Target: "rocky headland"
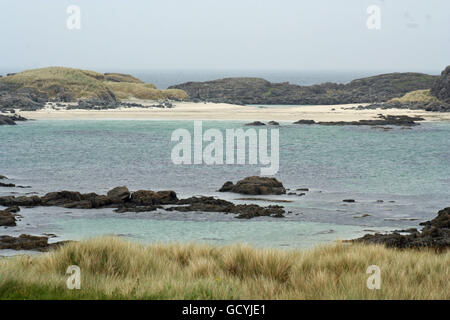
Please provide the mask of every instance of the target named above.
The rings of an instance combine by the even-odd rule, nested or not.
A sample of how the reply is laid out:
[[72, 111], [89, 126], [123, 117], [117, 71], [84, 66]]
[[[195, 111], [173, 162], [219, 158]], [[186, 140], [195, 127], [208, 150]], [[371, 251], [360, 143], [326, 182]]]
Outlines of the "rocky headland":
[[358, 106], [355, 110], [382, 109], [399, 109], [422, 110], [433, 112], [450, 112], [450, 66], [447, 66], [445, 70], [441, 74], [433, 83], [429, 90], [418, 90], [410, 92], [399, 98], [395, 98], [384, 102], [379, 102], [364, 106]]
[[272, 83], [266, 80], [258, 78], [231, 78], [202, 82], [189, 82], [169, 87], [173, 89], [180, 89], [187, 92], [191, 101], [203, 101], [236, 104], [295, 105], [325, 105], [359, 103], [373, 103], [384, 102], [396, 97], [400, 97], [411, 91], [425, 89], [430, 89], [439, 77], [418, 73], [391, 73], [354, 80], [347, 84], [329, 83], [307, 86], [294, 85], [287, 82], [283, 83]]
[[[8, 75], [0, 78], [0, 112], [6, 112], [16, 109], [24, 111], [35, 111], [46, 107], [47, 102], [61, 103], [76, 102], [78, 108], [99, 110], [106, 109], [113, 109], [129, 105], [120, 101], [132, 98], [160, 101], [175, 100], [186, 100], [188, 96], [184, 91], [175, 89], [171, 90], [159, 90], [154, 85], [146, 83], [130, 75], [115, 73], [98, 73], [93, 71], [60, 67], [49, 67], [40, 69], [34, 69]], [[166, 108], [166, 103], [159, 103]]]

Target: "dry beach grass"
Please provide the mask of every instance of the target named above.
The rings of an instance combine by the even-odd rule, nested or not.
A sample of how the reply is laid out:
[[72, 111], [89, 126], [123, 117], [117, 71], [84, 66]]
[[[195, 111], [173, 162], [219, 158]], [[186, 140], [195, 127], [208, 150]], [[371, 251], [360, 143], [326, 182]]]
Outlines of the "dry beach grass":
[[[339, 243], [302, 251], [296, 250], [256, 249], [243, 245], [235, 245], [222, 247], [200, 244], [164, 244], [144, 245], [125, 241], [118, 238], [99, 238], [68, 244], [53, 252], [37, 256], [20, 256], [0, 259], [0, 299], [7, 299], [301, 299], [450, 299], [449, 281], [450, 277], [450, 252], [440, 254], [427, 250], [407, 250], [403, 251], [374, 246], [355, 244], [350, 245]], [[68, 290], [66, 286], [66, 270], [69, 265], [78, 265], [81, 269], [81, 290]], [[370, 290], [365, 286], [369, 275], [365, 272], [369, 265], [378, 265], [381, 270], [381, 290]]]

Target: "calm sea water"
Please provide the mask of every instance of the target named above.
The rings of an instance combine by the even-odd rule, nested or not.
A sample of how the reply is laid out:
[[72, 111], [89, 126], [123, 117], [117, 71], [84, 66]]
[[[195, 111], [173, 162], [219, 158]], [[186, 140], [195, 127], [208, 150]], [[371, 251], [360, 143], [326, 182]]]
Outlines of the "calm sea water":
[[[55, 241], [113, 234], [144, 242], [206, 242], [216, 244], [243, 242], [262, 247], [308, 247], [340, 239], [354, 238], [371, 230], [378, 231], [418, 227], [419, 222], [433, 218], [438, 210], [450, 205], [450, 123], [426, 123], [411, 129], [394, 128], [388, 131], [368, 127], [296, 126], [285, 123], [280, 128], [280, 170], [276, 176], [288, 189], [311, 188], [306, 196], [266, 196], [261, 198], [292, 200], [294, 202], [282, 204], [290, 211], [284, 219], [262, 217], [244, 221], [219, 213], [183, 213], [159, 211], [155, 212], [117, 214], [112, 209], [84, 210], [57, 208], [24, 208], [20, 213], [22, 217], [16, 228], [1, 228], [0, 234], [57, 234]], [[171, 133], [178, 128], [193, 130], [193, 121], [90, 120], [29, 121], [17, 126], [0, 126], [0, 173], [9, 177], [13, 183], [33, 187], [29, 189], [0, 188], [0, 195], [44, 194], [51, 191], [64, 190], [104, 193], [115, 186], [126, 185], [130, 189], [175, 190], [180, 198], [195, 195], [211, 195], [241, 203], [240, 195], [216, 192], [226, 180], [236, 181], [246, 176], [259, 174], [260, 165], [209, 166], [205, 165], [173, 165], [170, 155], [172, 150]], [[218, 121], [204, 121], [204, 129], [217, 128], [223, 131], [228, 128], [243, 128], [243, 122]], [[353, 205], [341, 201], [350, 198], [357, 200]], [[250, 201], [264, 206], [271, 203]], [[364, 218], [356, 218], [364, 214], [371, 215]]]

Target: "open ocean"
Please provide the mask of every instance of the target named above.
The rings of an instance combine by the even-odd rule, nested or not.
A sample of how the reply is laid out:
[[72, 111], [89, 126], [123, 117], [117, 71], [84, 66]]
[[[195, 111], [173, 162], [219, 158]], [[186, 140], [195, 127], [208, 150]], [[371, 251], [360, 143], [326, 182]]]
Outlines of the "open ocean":
[[[158, 211], [145, 213], [116, 213], [111, 209], [82, 210], [51, 207], [23, 208], [18, 226], [13, 228], [1, 227], [0, 234], [18, 235], [22, 233], [37, 235], [51, 233], [59, 236], [51, 240], [78, 239], [102, 235], [117, 235], [143, 242], [206, 242], [216, 244], [243, 242], [260, 247], [310, 247], [340, 239], [351, 239], [372, 231], [388, 231], [419, 226], [420, 222], [434, 218], [438, 210], [447, 206], [450, 198], [450, 123], [422, 123], [409, 130], [396, 127], [388, 131], [368, 127], [338, 126], [295, 126], [284, 122], [280, 127], [280, 169], [276, 177], [287, 189], [310, 188], [305, 196], [263, 196], [262, 198], [293, 200], [282, 204], [290, 212], [282, 219], [263, 217], [243, 221], [222, 213], [187, 213]], [[171, 150], [176, 143], [170, 141], [173, 130], [183, 128], [193, 131], [193, 121], [103, 120], [41, 120], [22, 123], [16, 126], [0, 126], [0, 173], [9, 177], [12, 183], [31, 187], [30, 189], [0, 188], [0, 195], [44, 194], [51, 191], [68, 190], [103, 194], [113, 187], [125, 185], [130, 189], [175, 190], [180, 198], [196, 195], [211, 195], [242, 204], [241, 195], [215, 192], [228, 180], [236, 181], [247, 176], [260, 174], [260, 165], [174, 165], [171, 160]], [[230, 121], [203, 121], [204, 129], [244, 128], [244, 122]], [[342, 203], [347, 198], [355, 199], [357, 203]], [[271, 203], [250, 201], [265, 206]], [[371, 215], [364, 218], [355, 218], [365, 214]]]

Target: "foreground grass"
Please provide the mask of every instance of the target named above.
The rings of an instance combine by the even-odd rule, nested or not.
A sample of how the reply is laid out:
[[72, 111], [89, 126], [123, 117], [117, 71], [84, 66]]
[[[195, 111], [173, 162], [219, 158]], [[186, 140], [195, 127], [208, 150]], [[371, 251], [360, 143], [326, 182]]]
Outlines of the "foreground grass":
[[[51, 253], [31, 257], [27, 256], [0, 259], [0, 299], [7, 299], [450, 299], [449, 281], [450, 277], [450, 253], [437, 254], [431, 251], [400, 251], [377, 246], [351, 245], [338, 244], [301, 251], [257, 249], [242, 245], [220, 247], [195, 244], [186, 245], [176, 244], [146, 246], [121, 240], [117, 238], [100, 238], [66, 245]], [[81, 290], [68, 290], [66, 286], [66, 270], [69, 265], [78, 265], [81, 269]], [[365, 286], [369, 275], [365, 272], [369, 265], [378, 265], [381, 270], [381, 290], [370, 290]]]

